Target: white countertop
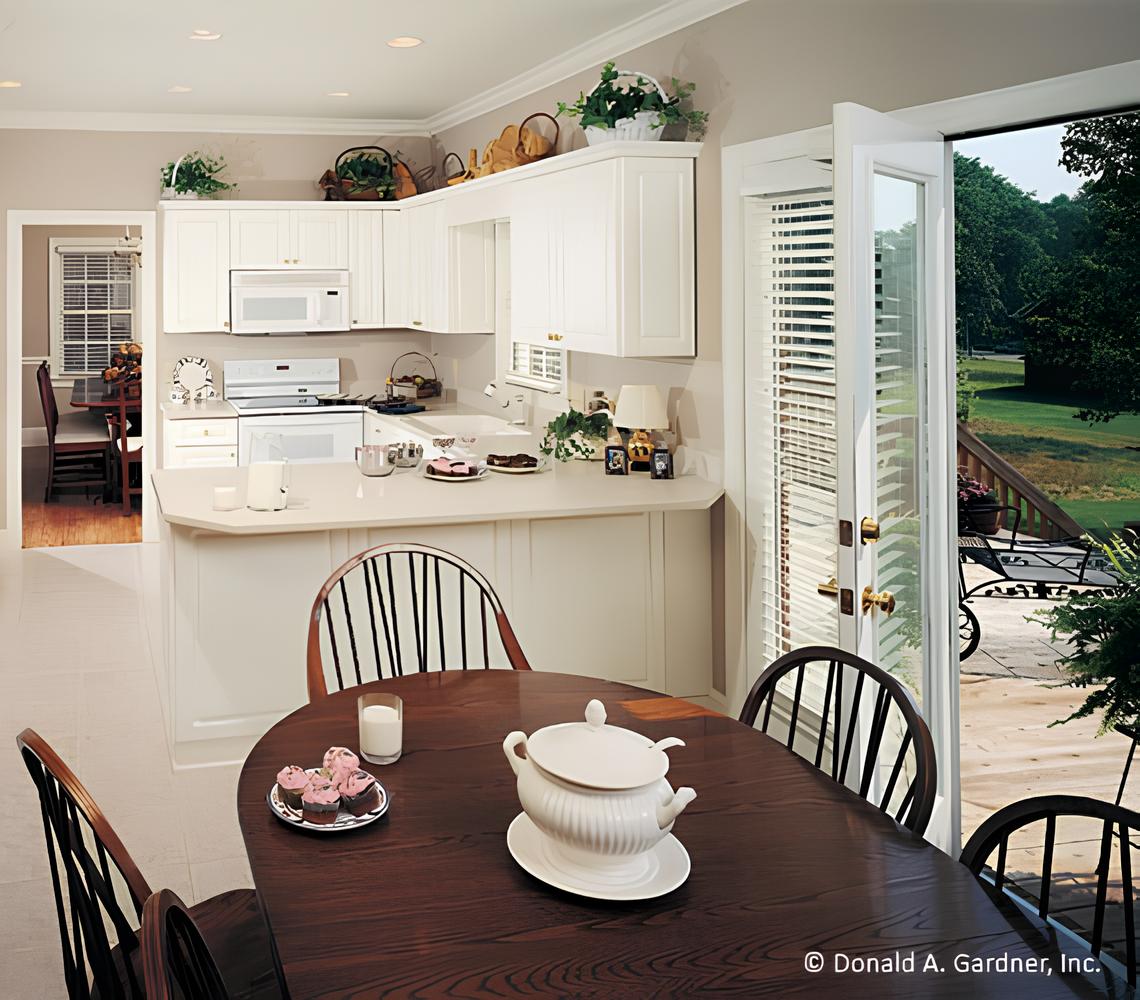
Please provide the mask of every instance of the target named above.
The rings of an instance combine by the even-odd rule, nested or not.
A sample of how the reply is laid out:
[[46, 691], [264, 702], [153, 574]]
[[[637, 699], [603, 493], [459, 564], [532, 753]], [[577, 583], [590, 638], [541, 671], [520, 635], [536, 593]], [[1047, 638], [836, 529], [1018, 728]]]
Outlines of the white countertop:
[[213, 487], [237, 486], [239, 500], [244, 503], [246, 469], [157, 469], [152, 476], [162, 516], [167, 523], [222, 533], [245, 535], [437, 524], [591, 516], [655, 511], [708, 509], [723, 493], [721, 486], [695, 476], [684, 476], [668, 481], [653, 481], [648, 474], [606, 476], [600, 462], [555, 463], [545, 472], [528, 475], [489, 474], [485, 480], [465, 482], [428, 481], [415, 469], [400, 469], [386, 478], [363, 477], [354, 463], [297, 464], [291, 468], [290, 506], [281, 512], [259, 512], [246, 509], [214, 511]]
[[231, 404], [222, 398], [202, 401], [193, 401], [181, 404], [166, 400], [161, 402], [161, 410], [164, 418], [173, 420], [186, 419], [237, 418], [237, 412]]

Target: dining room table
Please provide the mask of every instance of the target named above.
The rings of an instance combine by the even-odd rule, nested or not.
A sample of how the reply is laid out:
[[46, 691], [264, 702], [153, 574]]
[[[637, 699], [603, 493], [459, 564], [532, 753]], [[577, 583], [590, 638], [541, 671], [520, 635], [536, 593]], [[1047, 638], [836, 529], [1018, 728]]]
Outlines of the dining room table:
[[[120, 500], [124, 515], [129, 515], [132, 511], [131, 507], [129, 438], [129, 423], [132, 417], [141, 414], [141, 383], [106, 382], [100, 375], [75, 378], [70, 398], [70, 406], [105, 413], [118, 412], [118, 421], [121, 495]], [[137, 395], [128, 387], [131, 385], [139, 388]]]
[[[623, 684], [546, 671], [477, 670], [418, 673], [358, 686], [311, 702], [275, 724], [253, 748], [242, 768], [237, 796], [239, 820], [258, 897], [274, 941], [279, 973], [292, 999], [331, 997], [761, 997], [1058, 997], [1106, 995], [1095, 980], [1060, 973], [1061, 955], [1012, 907], [994, 901], [965, 867], [763, 733], [701, 705]], [[678, 736], [685, 744], [670, 750], [669, 782], [698, 792], [672, 828], [692, 861], [684, 884], [659, 898], [617, 902], [565, 893], [523, 870], [508, 851], [507, 828], [522, 809], [502, 742], [509, 732], [581, 720], [592, 698], [603, 702], [609, 722], [656, 740]], [[282, 821], [266, 802], [278, 772], [287, 765], [319, 766], [329, 746], [358, 747], [357, 695], [380, 691], [403, 698], [403, 752], [390, 766], [360, 764], [381, 781], [391, 805], [376, 823], [343, 832], [311, 832]]]

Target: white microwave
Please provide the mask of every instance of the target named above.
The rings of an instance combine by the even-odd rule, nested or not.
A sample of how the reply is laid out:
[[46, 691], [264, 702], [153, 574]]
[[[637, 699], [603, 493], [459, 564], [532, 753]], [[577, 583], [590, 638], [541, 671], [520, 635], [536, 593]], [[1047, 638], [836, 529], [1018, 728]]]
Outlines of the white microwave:
[[349, 293], [349, 276], [347, 270], [232, 270], [230, 274], [231, 333], [241, 335], [292, 335], [350, 330]]

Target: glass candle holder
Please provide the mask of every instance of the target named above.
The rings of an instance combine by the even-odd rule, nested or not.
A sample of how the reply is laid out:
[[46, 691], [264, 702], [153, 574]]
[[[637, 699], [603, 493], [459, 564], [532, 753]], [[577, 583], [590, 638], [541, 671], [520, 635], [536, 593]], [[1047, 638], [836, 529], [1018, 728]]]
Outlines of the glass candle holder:
[[401, 697], [386, 693], [370, 693], [357, 696], [360, 755], [370, 763], [384, 765], [392, 763], [399, 759], [402, 753], [403, 704]]

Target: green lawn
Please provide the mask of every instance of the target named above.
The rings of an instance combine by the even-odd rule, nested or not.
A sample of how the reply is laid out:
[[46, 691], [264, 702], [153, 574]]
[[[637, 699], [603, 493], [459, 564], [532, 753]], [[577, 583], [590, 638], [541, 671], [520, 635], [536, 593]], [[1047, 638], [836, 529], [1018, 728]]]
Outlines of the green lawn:
[[963, 361], [977, 395], [972, 405], [970, 425], [974, 432], [1049, 495], [1084, 527], [1104, 534], [1105, 525], [1118, 531], [1125, 521], [1140, 521], [1140, 415], [1122, 415], [1106, 423], [1090, 424], [1073, 418], [1080, 406], [1080, 399], [1030, 393], [1023, 386], [1023, 362], [974, 358]]

